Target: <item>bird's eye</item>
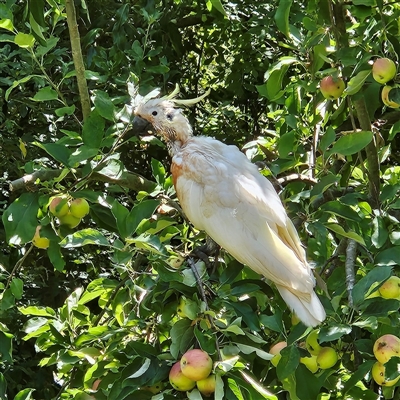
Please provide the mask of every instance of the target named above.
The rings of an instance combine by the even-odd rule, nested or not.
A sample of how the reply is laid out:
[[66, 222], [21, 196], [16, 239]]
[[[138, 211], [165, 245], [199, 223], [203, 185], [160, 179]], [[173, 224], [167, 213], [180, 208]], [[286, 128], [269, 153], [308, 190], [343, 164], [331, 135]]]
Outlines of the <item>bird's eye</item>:
[[173, 118], [172, 114], [167, 114], [166, 117], [169, 121], [172, 121]]
[[158, 112], [157, 114], [157, 111], [153, 111], [152, 114], [153, 116], [157, 116]]

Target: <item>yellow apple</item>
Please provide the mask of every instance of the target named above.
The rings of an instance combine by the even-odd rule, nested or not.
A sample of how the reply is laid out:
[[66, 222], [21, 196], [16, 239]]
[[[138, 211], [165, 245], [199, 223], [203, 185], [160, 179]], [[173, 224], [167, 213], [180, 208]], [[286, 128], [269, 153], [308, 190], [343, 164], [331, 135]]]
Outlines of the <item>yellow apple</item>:
[[384, 84], [394, 78], [396, 74], [396, 66], [394, 62], [390, 59], [386, 58], [378, 58], [374, 63], [372, 69], [373, 78], [379, 83]]
[[400, 295], [400, 278], [396, 276], [392, 276], [384, 282], [378, 289], [380, 294], [382, 298], [389, 299], [395, 299], [399, 297]]
[[334, 348], [328, 347], [321, 347], [320, 351], [316, 358], [317, 364], [319, 368], [324, 369], [328, 369], [332, 367], [337, 363], [338, 357], [337, 353]]
[[173, 365], [170, 371], [169, 375], [169, 379], [170, 383], [175, 390], [180, 391], [186, 391], [190, 390], [194, 388], [196, 384], [196, 382], [188, 378], [182, 373], [180, 363], [179, 361]]
[[287, 347], [287, 343], [286, 341], [282, 341], [275, 344], [270, 348], [269, 353], [275, 356], [270, 360], [272, 364], [276, 367], [278, 364], [281, 358], [280, 352], [283, 348]]
[[210, 375], [213, 365], [212, 359], [210, 357], [207, 353], [199, 349], [193, 349], [186, 352], [182, 357], [180, 361], [180, 364], [182, 372], [186, 377], [194, 381], [198, 381], [206, 378]]
[[196, 384], [198, 389], [201, 393], [207, 397], [211, 395], [211, 394], [215, 392], [216, 384], [216, 379], [215, 375], [211, 374], [206, 378], [202, 380], [197, 381]]
[[390, 86], [384, 86], [381, 93], [381, 98], [384, 104], [389, 107], [394, 108], [399, 108], [400, 106], [400, 104], [390, 100], [389, 97], [389, 93], [392, 89], [392, 87]]
[[86, 200], [82, 198], [77, 198], [79, 199], [74, 199], [70, 204], [70, 212], [74, 217], [78, 218], [82, 218], [88, 214], [90, 209], [89, 204]]
[[71, 229], [76, 227], [77, 226], [78, 226], [81, 221], [81, 219], [77, 217], [76, 217], [69, 212], [65, 215], [61, 217], [58, 218], [61, 225], [65, 225]]
[[67, 198], [59, 197], [57, 196], [52, 199], [49, 205], [49, 209], [50, 213], [57, 217], [61, 217], [67, 214], [69, 210], [68, 200]]
[[42, 249], [47, 249], [49, 246], [50, 242], [48, 238], [40, 236], [40, 231], [42, 227], [41, 226], [37, 226], [35, 233], [32, 239], [32, 242], [35, 247]]
[[301, 357], [300, 359], [300, 363], [304, 364], [309, 370], [309, 371], [313, 373], [317, 372], [319, 368], [317, 362], [317, 356], [313, 356], [309, 357]]
[[320, 83], [320, 90], [323, 95], [326, 99], [333, 100], [334, 100], [340, 97], [344, 91], [345, 87], [345, 84], [342, 78], [339, 77], [335, 78], [332, 76], [328, 76], [324, 78], [323, 78]]
[[376, 358], [380, 363], [385, 364], [393, 356], [400, 356], [400, 340], [397, 336], [390, 334], [385, 334], [376, 340], [373, 347], [373, 351]]
[[306, 347], [310, 354], [313, 355], [318, 355], [321, 349], [321, 346], [319, 345], [318, 338], [319, 330], [312, 330], [308, 335], [306, 339]]
[[389, 387], [395, 385], [400, 378], [400, 375], [394, 379], [392, 380], [386, 380], [385, 375], [385, 366], [381, 363], [378, 360], [373, 366], [371, 372], [373, 378], [378, 385], [385, 386]]

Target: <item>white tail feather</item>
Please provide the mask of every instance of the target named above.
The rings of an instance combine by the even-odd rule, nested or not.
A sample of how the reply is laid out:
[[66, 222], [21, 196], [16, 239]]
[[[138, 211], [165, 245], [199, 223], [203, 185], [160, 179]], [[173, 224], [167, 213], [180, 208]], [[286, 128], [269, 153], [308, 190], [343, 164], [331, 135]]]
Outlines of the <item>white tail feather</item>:
[[282, 286], [278, 285], [276, 286], [284, 300], [292, 311], [294, 311], [301, 321], [307, 326], [315, 326], [319, 324], [324, 320], [326, 316], [325, 311], [320, 301], [315, 292], [312, 292], [311, 296], [311, 300], [309, 302], [298, 297], [289, 290]]

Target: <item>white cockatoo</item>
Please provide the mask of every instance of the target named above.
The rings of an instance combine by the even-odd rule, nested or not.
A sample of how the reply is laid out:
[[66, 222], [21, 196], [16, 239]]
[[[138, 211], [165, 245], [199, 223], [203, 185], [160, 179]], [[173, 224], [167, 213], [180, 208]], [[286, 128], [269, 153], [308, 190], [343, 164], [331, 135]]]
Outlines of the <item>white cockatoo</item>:
[[308, 326], [319, 325], [326, 317], [325, 311], [314, 290], [315, 280], [304, 250], [295, 227], [287, 215], [281, 201], [272, 185], [236, 146], [225, 144], [213, 138], [202, 136], [193, 136], [192, 128], [188, 120], [177, 106], [181, 104], [190, 105], [204, 97], [193, 100], [175, 100], [176, 90], [172, 95], [161, 98], [154, 98], [158, 91], [143, 99], [135, 108], [134, 113], [136, 117], [148, 121], [167, 143], [172, 160], [171, 171], [176, 192], [182, 208], [188, 218], [197, 229], [205, 231], [212, 239], [239, 261], [273, 282], [290, 309], [295, 312], [302, 322]]

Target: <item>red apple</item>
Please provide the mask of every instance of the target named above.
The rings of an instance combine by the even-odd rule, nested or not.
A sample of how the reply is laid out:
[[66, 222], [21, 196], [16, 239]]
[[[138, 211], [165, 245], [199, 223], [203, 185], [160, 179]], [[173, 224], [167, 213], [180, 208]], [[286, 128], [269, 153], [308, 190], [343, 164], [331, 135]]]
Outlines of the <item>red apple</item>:
[[211, 394], [215, 392], [216, 384], [216, 379], [215, 375], [211, 374], [206, 378], [202, 380], [197, 381], [196, 384], [198, 389], [201, 393], [207, 397], [211, 395]]
[[376, 358], [380, 363], [385, 364], [393, 356], [400, 356], [400, 340], [397, 336], [390, 334], [385, 334], [376, 340], [373, 347], [373, 351]]
[[194, 381], [202, 380], [206, 378], [210, 375], [212, 368], [213, 364], [212, 360], [209, 355], [205, 352], [199, 349], [193, 349], [186, 352], [182, 357], [180, 362], [182, 373], [188, 378]]
[[269, 351], [270, 355], [271, 354], [275, 356], [270, 360], [272, 364], [276, 367], [278, 364], [281, 358], [280, 352], [283, 348], [287, 347], [287, 343], [286, 341], [282, 341], [277, 343], [272, 346], [271, 347]]
[[373, 78], [379, 83], [384, 84], [394, 78], [396, 74], [396, 66], [394, 62], [390, 59], [386, 58], [378, 58], [374, 63], [372, 69]]
[[178, 360], [172, 367], [169, 374], [169, 379], [170, 383], [175, 390], [180, 391], [186, 391], [190, 390], [194, 388], [196, 384], [196, 382], [190, 379], [183, 374], [181, 368], [180, 363]]
[[51, 201], [49, 205], [49, 209], [50, 213], [57, 217], [61, 217], [67, 214], [69, 210], [68, 200], [67, 198], [59, 197], [54, 197]]
[[323, 95], [326, 99], [333, 100], [339, 98], [342, 94], [345, 88], [345, 84], [342, 78], [339, 77], [335, 78], [332, 76], [328, 76], [324, 78], [323, 78], [320, 83], [320, 90]]
[[78, 218], [82, 218], [88, 214], [90, 209], [89, 203], [84, 199], [82, 198], [77, 198], [79, 199], [74, 199], [70, 204], [70, 212], [74, 217]]

